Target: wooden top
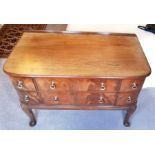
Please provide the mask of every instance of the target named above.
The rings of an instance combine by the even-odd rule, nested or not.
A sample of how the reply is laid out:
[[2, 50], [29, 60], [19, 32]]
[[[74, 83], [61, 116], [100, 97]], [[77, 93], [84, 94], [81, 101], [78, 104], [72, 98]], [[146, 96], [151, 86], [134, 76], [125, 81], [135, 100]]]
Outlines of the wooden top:
[[4, 66], [4, 70], [6, 73], [21, 76], [54, 76], [81, 77], [85, 76], [102, 77], [120, 77], [145, 76], [149, 75], [151, 71], [148, 63], [137, 38], [135, 34], [114, 34], [92, 33], [54, 32], [25, 32], [20, 40], [17, 44]]

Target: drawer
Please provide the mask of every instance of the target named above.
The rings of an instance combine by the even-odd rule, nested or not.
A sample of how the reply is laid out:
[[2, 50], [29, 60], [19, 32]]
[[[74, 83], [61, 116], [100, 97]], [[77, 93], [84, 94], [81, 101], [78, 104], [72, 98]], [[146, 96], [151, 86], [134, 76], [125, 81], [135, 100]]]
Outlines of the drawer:
[[67, 104], [65, 105], [70, 104], [74, 104], [75, 102], [76, 100], [77, 102], [77, 98], [75, 94], [72, 94], [68, 92], [57, 92], [49, 93], [45, 92], [41, 94], [42, 96], [43, 102], [44, 100], [43, 104], [54, 105], [58, 105]]
[[81, 92], [79, 93], [78, 94], [79, 104], [94, 105], [113, 105], [115, 103], [116, 95], [115, 93], [91, 93]]
[[78, 87], [79, 91], [86, 91], [91, 92], [89, 91], [105, 92], [116, 92], [120, 89], [119, 88], [120, 81], [115, 79], [109, 79], [95, 78], [97, 79], [93, 78], [95, 79], [80, 79], [76, 81], [78, 81], [79, 89]]
[[15, 77], [11, 77], [12, 82], [15, 88], [16, 89], [22, 91], [36, 91], [35, 87], [33, 83], [32, 78], [23, 78]]
[[77, 83], [76, 79], [62, 78], [36, 78], [36, 80], [39, 90], [43, 92], [47, 91], [51, 92], [60, 91], [69, 91], [75, 90], [79, 89], [75, 87], [77, 87]]
[[124, 81], [123, 79], [121, 85], [120, 90], [121, 92], [130, 91], [135, 91], [136, 89], [136, 91], [141, 89], [144, 82], [144, 79], [125, 79]]
[[41, 102], [41, 100], [39, 96], [36, 92], [31, 92], [17, 91], [18, 95], [19, 95], [20, 99], [21, 102], [27, 104], [34, 104], [32, 105], [36, 104], [40, 104]]
[[137, 101], [137, 99], [139, 92], [132, 92], [128, 93], [119, 93], [118, 96], [116, 105], [122, 106], [125, 105], [135, 104]]
[[92, 79], [74, 78], [36, 78], [37, 83], [40, 91], [53, 91], [51, 92], [58, 91], [91, 91], [112, 92], [117, 92], [118, 90], [120, 81], [119, 80], [105, 79]]

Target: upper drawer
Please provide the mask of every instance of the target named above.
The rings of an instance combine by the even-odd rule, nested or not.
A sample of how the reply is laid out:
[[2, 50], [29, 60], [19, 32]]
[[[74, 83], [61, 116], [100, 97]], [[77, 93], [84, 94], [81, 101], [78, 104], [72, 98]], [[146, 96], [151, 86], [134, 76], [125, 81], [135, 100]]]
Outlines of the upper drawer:
[[78, 82], [78, 84], [79, 88], [78, 86], [79, 91], [94, 91], [99, 92], [97, 91], [104, 92], [117, 92], [119, 88], [119, 82], [120, 84], [119, 80], [112, 79], [108, 79], [96, 78], [97, 79], [93, 78], [91, 79], [81, 79], [77, 80]]
[[140, 90], [141, 89], [144, 82], [144, 78], [142, 79], [128, 79], [122, 80], [121, 86], [120, 89], [121, 92], [129, 91], [133, 91]]
[[45, 91], [67, 91], [76, 90], [79, 88], [75, 88], [78, 86], [77, 83], [76, 79], [62, 78], [36, 78], [36, 81], [38, 85], [39, 90], [44, 92]]
[[44, 91], [52, 91], [56, 90], [65, 91], [93, 91], [110, 92], [117, 92], [119, 88], [119, 80], [107, 79], [103, 79], [99, 78], [95, 79], [73, 78], [36, 78], [37, 83], [39, 88], [39, 90]]
[[19, 77], [11, 77], [11, 79], [15, 88], [18, 90], [25, 91], [36, 91], [35, 87], [33, 83], [32, 78], [25, 78], [21, 77], [23, 78]]

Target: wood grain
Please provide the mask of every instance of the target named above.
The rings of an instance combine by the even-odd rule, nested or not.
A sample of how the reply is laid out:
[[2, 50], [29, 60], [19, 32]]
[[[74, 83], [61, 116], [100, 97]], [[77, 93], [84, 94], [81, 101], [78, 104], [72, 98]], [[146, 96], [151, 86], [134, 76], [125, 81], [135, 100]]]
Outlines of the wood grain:
[[116, 106], [117, 105], [119, 106], [132, 105], [137, 103], [137, 99], [139, 92], [140, 91], [135, 91], [135, 92], [121, 93], [119, 93], [117, 100]]
[[19, 77], [10, 77], [15, 89], [22, 91], [36, 91], [35, 87], [33, 83], [32, 78], [27, 78], [21, 77], [23, 78]]
[[[121, 89], [120, 87], [120, 92], [132, 91], [136, 91], [141, 89], [143, 85], [145, 78], [140, 78], [138, 79], [128, 79], [122, 80]], [[134, 85], [133, 84], [135, 84], [135, 88]]]
[[[97, 78], [98, 79], [92, 78], [53, 78], [37, 77], [35, 79], [37, 83], [39, 90], [45, 92], [43, 91], [48, 91], [52, 92], [55, 91], [91, 91], [111, 92], [116, 92], [118, 91], [118, 87], [120, 80], [113, 79]], [[52, 85], [53, 82], [54, 88], [51, 87]]]
[[10, 74], [18, 75], [31, 76], [65, 76], [69, 77], [80, 76], [86, 76], [109, 77], [121, 77], [144, 76], [149, 75], [151, 71], [147, 61], [137, 38], [136, 35], [123, 35], [119, 34], [115, 35], [108, 34], [93, 34], [81, 33], [77, 34], [71, 33], [35, 33], [24, 33], [21, 39], [16, 46], [7, 61], [4, 67], [4, 71]]

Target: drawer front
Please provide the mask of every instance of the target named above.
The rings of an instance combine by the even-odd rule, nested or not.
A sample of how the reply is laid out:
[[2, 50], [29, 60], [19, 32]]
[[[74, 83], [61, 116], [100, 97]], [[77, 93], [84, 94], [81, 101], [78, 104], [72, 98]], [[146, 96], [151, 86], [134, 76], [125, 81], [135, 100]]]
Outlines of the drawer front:
[[90, 91], [113, 92], [117, 92], [119, 87], [119, 80], [103, 79], [86, 79], [80, 78], [82, 79], [66, 78], [36, 78], [37, 83], [40, 91], [53, 91], [51, 92], [58, 91]]
[[44, 100], [43, 104], [54, 105], [60, 105], [64, 104], [68, 105], [70, 104], [74, 104], [76, 100], [76, 96], [75, 95], [68, 92], [57, 92], [49, 93], [45, 92], [41, 94], [42, 96], [43, 102]]
[[39, 96], [36, 92], [31, 92], [17, 91], [18, 94], [20, 98], [20, 101], [25, 104], [34, 104], [32, 105], [36, 104], [40, 104], [41, 102], [41, 100]]
[[136, 91], [141, 89], [144, 82], [144, 79], [129, 79], [125, 80], [122, 80], [121, 86], [120, 89], [121, 92], [130, 91]]
[[100, 79], [95, 78], [97, 79], [81, 79], [77, 80], [79, 84], [77, 85], [79, 85], [78, 89], [80, 90], [78, 91], [86, 91], [91, 92], [89, 91], [105, 92], [117, 92], [119, 90], [119, 86], [120, 82], [119, 80], [111, 79], [106, 79], [98, 78]]
[[135, 104], [137, 101], [137, 99], [139, 92], [133, 92], [129, 93], [119, 93], [118, 96], [116, 105], [122, 106], [125, 105]]
[[69, 91], [76, 90], [77, 84], [76, 79], [58, 78], [36, 78], [36, 80], [39, 90], [43, 92], [48, 91], [48, 92], [63, 91]]
[[116, 95], [115, 93], [92, 93], [80, 92], [79, 94], [78, 92], [79, 104], [94, 105], [113, 105], [115, 103]]
[[11, 77], [12, 82], [15, 88], [16, 89], [22, 91], [36, 91], [35, 87], [33, 83], [32, 78], [23, 78]]

